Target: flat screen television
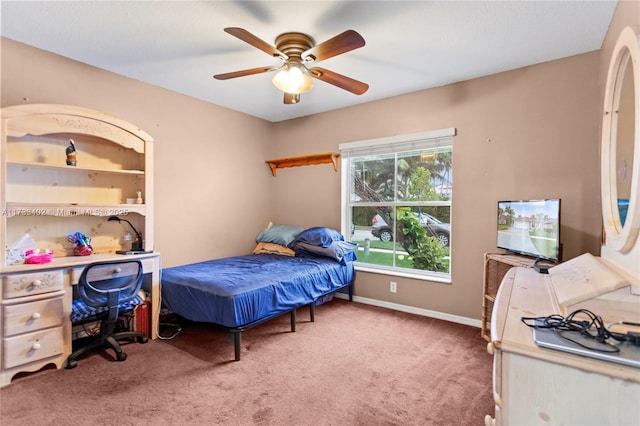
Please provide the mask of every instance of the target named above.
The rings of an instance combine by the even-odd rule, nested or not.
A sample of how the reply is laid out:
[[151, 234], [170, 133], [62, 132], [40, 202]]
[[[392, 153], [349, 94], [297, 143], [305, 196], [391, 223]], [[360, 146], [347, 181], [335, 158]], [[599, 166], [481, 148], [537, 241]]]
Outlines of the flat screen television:
[[510, 252], [556, 262], [560, 260], [561, 253], [560, 234], [560, 199], [498, 201], [497, 230], [497, 247]]

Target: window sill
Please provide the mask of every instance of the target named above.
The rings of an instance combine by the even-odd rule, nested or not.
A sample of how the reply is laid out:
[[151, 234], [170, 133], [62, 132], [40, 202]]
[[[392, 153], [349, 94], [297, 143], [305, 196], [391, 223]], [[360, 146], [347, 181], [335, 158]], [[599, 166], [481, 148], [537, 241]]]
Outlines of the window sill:
[[378, 268], [367, 267], [366, 265], [355, 263], [355, 270], [365, 272], [400, 277], [445, 284], [451, 284], [451, 278], [450, 274], [422, 274], [393, 270], [389, 270]]

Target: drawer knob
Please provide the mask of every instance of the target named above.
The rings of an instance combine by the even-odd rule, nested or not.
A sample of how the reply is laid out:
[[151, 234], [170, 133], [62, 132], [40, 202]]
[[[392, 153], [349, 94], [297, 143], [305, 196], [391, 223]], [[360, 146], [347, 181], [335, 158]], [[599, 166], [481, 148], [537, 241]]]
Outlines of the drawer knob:
[[32, 314], [31, 318], [35, 320], [35, 319], [39, 319], [41, 316], [41, 314], [37, 312], [36, 312]]
[[492, 355], [494, 354], [496, 350], [501, 350], [501, 341], [492, 341], [487, 344], [487, 352]]
[[41, 347], [40, 343], [38, 342], [37, 342], [32, 345], [32, 350], [39, 350]]
[[32, 286], [36, 288], [38, 288], [42, 286], [42, 281], [40, 280], [35, 280], [32, 282]]
[[494, 342], [489, 342], [487, 345], [487, 352], [491, 355], [493, 355], [495, 350], [493, 343]]
[[115, 273], [119, 273], [122, 272], [122, 268], [118, 267], [116, 267], [114, 271]]

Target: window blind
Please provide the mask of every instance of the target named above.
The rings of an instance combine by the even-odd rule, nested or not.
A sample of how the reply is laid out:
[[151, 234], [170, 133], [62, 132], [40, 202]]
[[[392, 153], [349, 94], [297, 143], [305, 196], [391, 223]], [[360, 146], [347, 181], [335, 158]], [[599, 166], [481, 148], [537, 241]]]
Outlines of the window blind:
[[400, 152], [413, 151], [431, 149], [436, 149], [441, 146], [451, 146], [452, 138], [457, 133], [455, 128], [444, 129], [390, 137], [352, 142], [340, 144], [339, 148], [343, 159], [354, 157], [385, 155]]

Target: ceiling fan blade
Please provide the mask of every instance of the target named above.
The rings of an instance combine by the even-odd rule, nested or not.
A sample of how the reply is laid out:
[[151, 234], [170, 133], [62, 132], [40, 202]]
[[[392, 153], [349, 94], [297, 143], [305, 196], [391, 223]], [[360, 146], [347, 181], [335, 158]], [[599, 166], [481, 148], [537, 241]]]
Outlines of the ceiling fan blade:
[[275, 47], [259, 38], [246, 30], [236, 27], [226, 27], [224, 31], [255, 47], [274, 57], [278, 57], [285, 61], [288, 57], [280, 51]]
[[214, 75], [214, 79], [223, 80], [239, 77], [268, 72], [274, 69], [273, 67], [259, 67], [255, 68], [226, 73]]
[[363, 95], [369, 88], [368, 84], [359, 81], [335, 72], [319, 67], [315, 67], [309, 70], [311, 76], [325, 82], [341, 88], [357, 95]]
[[361, 47], [365, 45], [365, 40], [360, 34], [353, 30], [348, 30], [303, 52], [301, 56], [305, 61], [310, 61], [312, 60], [318, 62], [338, 55]]
[[284, 104], [295, 104], [299, 103], [300, 99], [300, 94], [294, 94], [284, 92]]

